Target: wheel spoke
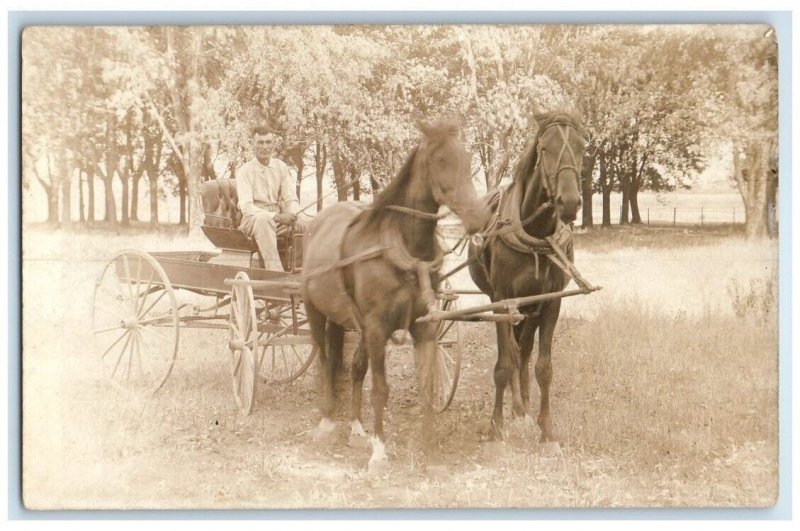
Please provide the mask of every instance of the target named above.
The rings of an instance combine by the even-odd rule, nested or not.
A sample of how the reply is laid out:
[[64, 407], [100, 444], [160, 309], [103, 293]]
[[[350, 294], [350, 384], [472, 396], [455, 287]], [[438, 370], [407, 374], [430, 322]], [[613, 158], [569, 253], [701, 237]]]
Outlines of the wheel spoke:
[[148, 314], [163, 297], [167, 294], [167, 290], [163, 290], [156, 299], [156, 300], [152, 302], [148, 308], [144, 311], [138, 314], [137, 313], [137, 318], [140, 318]]
[[448, 325], [443, 325], [441, 330], [438, 335], [438, 339], [441, 340], [450, 330], [453, 326], [454, 325], [454, 321], [448, 321]]
[[281, 353], [284, 364], [285, 372], [286, 376], [287, 375], [291, 374], [291, 370], [289, 369], [289, 365], [285, 351], [284, 347], [282, 345], [281, 348]]
[[135, 301], [136, 300], [133, 295], [132, 279], [127, 253], [123, 257], [125, 272], [127, 281], [126, 284], [129, 296], [129, 303], [131, 306], [131, 310], [134, 311], [136, 306]]
[[[440, 355], [439, 359], [440, 365], [441, 370], [446, 378], [449, 390], [452, 383], [452, 378], [449, 369], [443, 359]], [[444, 351], [444, 349], [439, 349], [440, 351]], [[449, 359], [449, 355], [448, 356]]]
[[135, 278], [136, 280], [136, 296], [134, 300], [134, 313], [139, 306], [139, 300], [141, 296], [140, 292], [141, 284], [141, 277], [142, 261], [141, 257], [137, 256], [137, 273]]
[[125, 374], [125, 380], [129, 382], [132, 365], [133, 358], [137, 351], [138, 347], [138, 341], [137, 336], [134, 332], [131, 336], [132, 340], [131, 347], [131, 351], [128, 360], [127, 370]]
[[115, 330], [121, 330], [125, 328], [122, 325], [118, 325], [118, 326], [96, 330], [95, 329], [94, 333], [97, 334], [103, 333]]
[[131, 334], [128, 334], [125, 342], [116, 361], [114, 368], [111, 374], [111, 378], [115, 378], [114, 377], [122, 359], [122, 358], [126, 351], [131, 339]]
[[440, 347], [439, 349], [451, 364], [455, 365], [456, 363], [455, 361], [447, 350], [446, 348]]
[[101, 356], [101, 359], [104, 359], [108, 352], [112, 350], [118, 343], [130, 333], [130, 329], [126, 329], [125, 333], [124, 333], [111, 344]]
[[156, 331], [156, 327], [150, 326], [145, 326], [138, 329], [146, 332], [150, 335], [153, 342], [154, 355], [157, 355], [161, 344], [172, 344], [174, 337], [172, 334], [166, 335], [160, 331]]
[[146, 380], [146, 376], [144, 372], [143, 367], [141, 348], [143, 346], [145, 346], [143, 337], [138, 329], [134, 332], [137, 334], [137, 346], [140, 348], [137, 348], [137, 365], [139, 372], [140, 377]]
[[302, 357], [298, 353], [296, 347], [293, 345], [291, 345], [291, 348], [295, 355], [299, 363], [299, 365], [302, 365], [304, 361]]
[[144, 306], [145, 302], [150, 294], [150, 290], [152, 286], [152, 283], [154, 278], [155, 270], [151, 268], [151, 274], [146, 288], [136, 309], [136, 315], [139, 316], [143, 315], [141, 311]]

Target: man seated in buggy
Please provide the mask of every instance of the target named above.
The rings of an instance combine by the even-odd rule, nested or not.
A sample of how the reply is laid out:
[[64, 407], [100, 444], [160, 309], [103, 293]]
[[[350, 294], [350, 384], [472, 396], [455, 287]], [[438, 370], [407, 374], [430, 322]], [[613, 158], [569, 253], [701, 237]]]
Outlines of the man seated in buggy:
[[238, 206], [243, 216], [239, 229], [249, 237], [254, 238], [261, 253], [266, 269], [278, 271], [283, 270], [278, 252], [277, 237], [293, 228], [295, 232], [303, 232], [304, 222], [298, 217], [299, 203], [287, 165], [282, 161], [272, 156], [276, 140], [275, 135], [265, 127], [256, 127], [253, 132], [253, 147], [254, 157], [242, 166], [237, 173], [236, 183], [238, 199]]
[[[205, 220], [203, 231], [216, 246], [223, 249], [223, 254], [214, 262], [242, 265], [241, 253], [249, 254], [258, 251], [261, 257], [261, 263], [250, 267], [260, 266], [272, 271], [292, 271], [301, 266], [300, 252], [302, 245], [297, 241], [306, 227], [302, 217], [298, 216], [299, 206], [294, 183], [284, 162], [272, 156], [277, 137], [265, 127], [256, 127], [253, 131], [253, 157], [238, 170], [236, 179], [224, 180], [213, 180], [203, 183], [202, 198]], [[250, 258], [242, 257], [249, 263]]]

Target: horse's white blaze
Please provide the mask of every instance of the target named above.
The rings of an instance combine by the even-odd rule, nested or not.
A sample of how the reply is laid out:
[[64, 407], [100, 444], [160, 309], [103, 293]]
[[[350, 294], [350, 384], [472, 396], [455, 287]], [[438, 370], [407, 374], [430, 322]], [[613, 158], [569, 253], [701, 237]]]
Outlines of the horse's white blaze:
[[356, 420], [351, 422], [351, 436], [360, 437], [366, 437], [366, 434], [360, 421]]

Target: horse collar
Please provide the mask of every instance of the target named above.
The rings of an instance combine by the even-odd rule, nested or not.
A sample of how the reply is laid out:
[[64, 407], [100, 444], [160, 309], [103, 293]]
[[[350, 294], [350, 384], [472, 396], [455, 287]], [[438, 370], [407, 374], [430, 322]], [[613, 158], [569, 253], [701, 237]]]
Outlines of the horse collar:
[[402, 235], [397, 227], [391, 225], [389, 218], [385, 218], [380, 227], [380, 232], [381, 244], [385, 249], [383, 254], [393, 265], [406, 272], [414, 272], [418, 270], [421, 263], [432, 270], [438, 270], [441, 266], [443, 262], [443, 254], [437, 243], [436, 256], [432, 261], [424, 261], [412, 255], [404, 243]]

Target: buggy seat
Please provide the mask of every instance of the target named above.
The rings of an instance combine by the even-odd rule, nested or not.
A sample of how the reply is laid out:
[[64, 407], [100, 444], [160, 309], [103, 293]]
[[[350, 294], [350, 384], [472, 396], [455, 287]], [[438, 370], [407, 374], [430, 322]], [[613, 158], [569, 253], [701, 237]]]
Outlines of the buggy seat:
[[[200, 194], [204, 215], [203, 232], [214, 245], [223, 251], [225, 257], [247, 255], [251, 267], [264, 267], [263, 259], [254, 240], [238, 229], [243, 216], [238, 207], [238, 197], [235, 179], [212, 179], [201, 184]], [[288, 272], [300, 271], [302, 267], [302, 233], [288, 233], [277, 237], [278, 250], [284, 270]]]

